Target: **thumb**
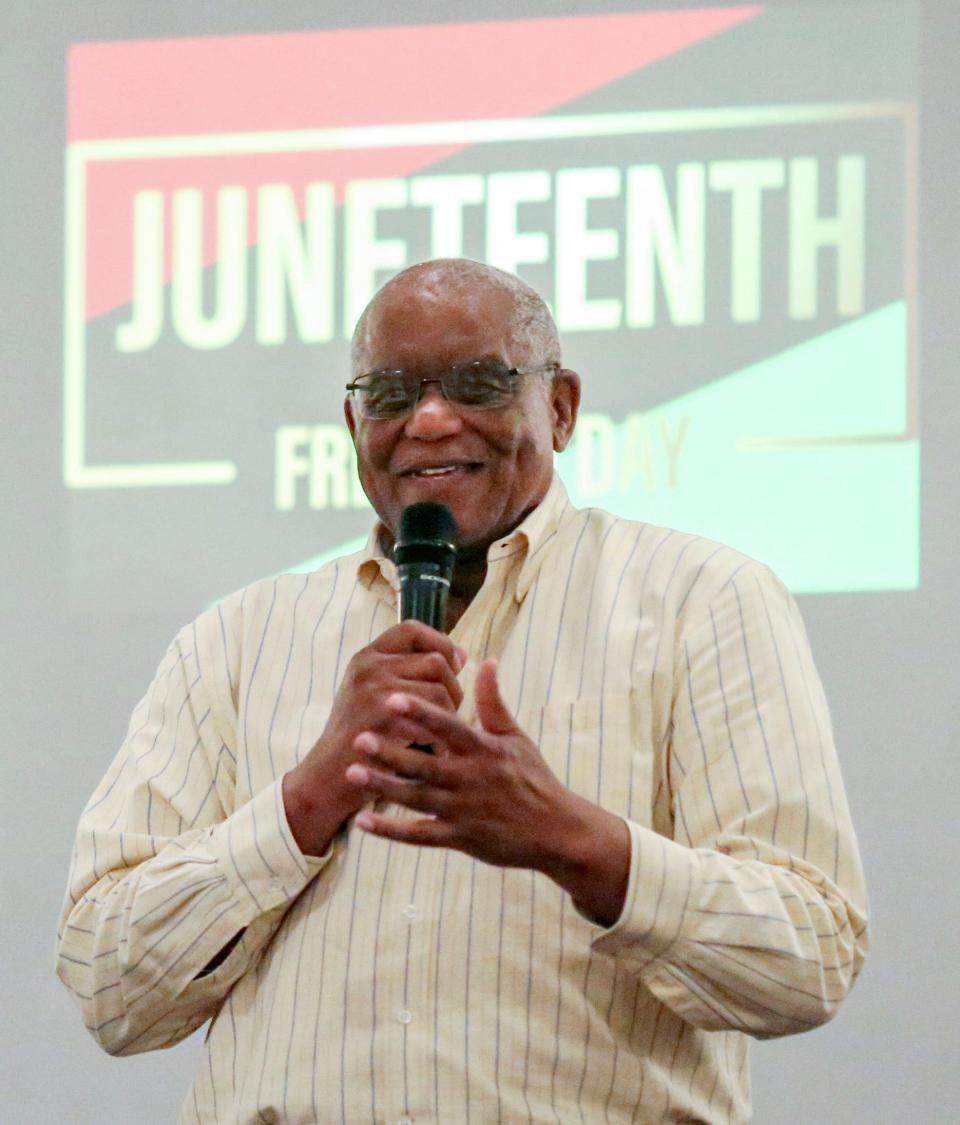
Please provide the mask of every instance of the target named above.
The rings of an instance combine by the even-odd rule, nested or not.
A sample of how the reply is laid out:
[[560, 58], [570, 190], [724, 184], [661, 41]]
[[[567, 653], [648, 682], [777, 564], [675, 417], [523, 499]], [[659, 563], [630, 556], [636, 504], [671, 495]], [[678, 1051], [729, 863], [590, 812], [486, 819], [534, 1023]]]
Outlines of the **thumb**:
[[502, 699], [497, 680], [497, 662], [493, 658], [482, 662], [477, 671], [475, 683], [475, 698], [477, 715], [484, 730], [491, 734], [502, 735], [516, 732], [518, 728], [513, 716]]

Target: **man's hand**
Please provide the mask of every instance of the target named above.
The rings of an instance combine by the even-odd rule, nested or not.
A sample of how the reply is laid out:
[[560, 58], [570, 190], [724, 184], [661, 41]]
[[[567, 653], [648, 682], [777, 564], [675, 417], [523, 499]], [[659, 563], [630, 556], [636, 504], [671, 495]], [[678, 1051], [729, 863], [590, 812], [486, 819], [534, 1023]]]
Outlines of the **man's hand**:
[[[397, 693], [426, 704], [440, 714], [454, 714], [463, 697], [456, 676], [465, 663], [465, 654], [444, 635], [422, 623], [410, 620], [392, 627], [365, 648], [356, 653], [348, 665], [323, 733], [303, 760], [283, 778], [283, 796], [286, 815], [297, 844], [305, 854], [321, 855], [340, 825], [370, 798], [344, 778], [350, 764], [364, 759], [356, 741], [361, 732], [374, 733], [385, 747], [405, 746], [409, 741], [400, 729], [396, 712], [386, 706], [385, 701]], [[409, 751], [426, 758], [421, 751]]]
[[[492, 865], [540, 870], [570, 892], [579, 908], [601, 924], [611, 925], [619, 915], [625, 898], [630, 859], [629, 831], [623, 821], [567, 789], [549, 769], [536, 746], [518, 726], [499, 694], [495, 661], [485, 661], [476, 672], [476, 703], [480, 729], [470, 726], [450, 710], [407, 691], [391, 694], [383, 704], [395, 718], [388, 738], [368, 724], [353, 742], [357, 760], [344, 773], [364, 800], [375, 796], [427, 815], [403, 820], [364, 810], [354, 823], [363, 830], [404, 843], [454, 848]], [[429, 757], [407, 747], [412, 742], [433, 744], [438, 753]]]

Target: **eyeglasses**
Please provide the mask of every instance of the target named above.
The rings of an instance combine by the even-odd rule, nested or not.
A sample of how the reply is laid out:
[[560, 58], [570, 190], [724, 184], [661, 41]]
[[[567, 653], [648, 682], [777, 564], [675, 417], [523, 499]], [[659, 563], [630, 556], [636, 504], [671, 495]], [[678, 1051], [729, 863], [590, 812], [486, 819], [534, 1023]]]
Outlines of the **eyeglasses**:
[[382, 370], [364, 374], [345, 386], [357, 402], [360, 417], [370, 420], [382, 420], [400, 417], [414, 410], [420, 398], [423, 385], [431, 383], [438, 383], [445, 399], [453, 404], [476, 410], [489, 410], [505, 406], [516, 397], [520, 377], [559, 369], [559, 363], [549, 363], [527, 368], [509, 368], [502, 360], [487, 358], [469, 362], [456, 364], [438, 376], [425, 378], [403, 370]]

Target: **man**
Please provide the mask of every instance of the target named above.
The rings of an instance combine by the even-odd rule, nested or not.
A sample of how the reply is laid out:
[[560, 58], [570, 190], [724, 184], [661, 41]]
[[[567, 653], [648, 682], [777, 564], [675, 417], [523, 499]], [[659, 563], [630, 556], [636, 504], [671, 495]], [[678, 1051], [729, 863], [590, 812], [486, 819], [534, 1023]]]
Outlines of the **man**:
[[[409, 268], [380, 290], [357, 325], [346, 413], [365, 490], [380, 519], [365, 550], [312, 574], [256, 583], [202, 616], [175, 639], [115, 761], [82, 818], [61, 935], [59, 969], [101, 1045], [119, 1055], [168, 1046], [212, 1018], [203, 1063], [183, 1110], [183, 1121], [741, 1121], [749, 1116], [746, 1039], [803, 1031], [829, 1019], [857, 976], [866, 943], [862, 877], [823, 698], [794, 602], [767, 569], [716, 543], [570, 506], [551, 462], [575, 429], [579, 378], [561, 366], [556, 331], [542, 301], [517, 279], [473, 262], [444, 260]], [[389, 555], [403, 507], [428, 498], [448, 504], [460, 529], [447, 635], [396, 618], [396, 574]]]

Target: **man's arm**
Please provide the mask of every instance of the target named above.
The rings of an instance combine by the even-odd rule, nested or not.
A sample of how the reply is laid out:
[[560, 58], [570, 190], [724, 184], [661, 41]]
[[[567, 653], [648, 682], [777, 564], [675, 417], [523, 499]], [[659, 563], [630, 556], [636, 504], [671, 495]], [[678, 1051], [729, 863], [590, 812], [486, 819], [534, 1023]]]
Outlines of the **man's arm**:
[[359, 746], [368, 764], [351, 767], [347, 776], [366, 792], [429, 814], [426, 819], [402, 820], [364, 810], [355, 824], [379, 835], [419, 845], [455, 847], [489, 863], [539, 869], [570, 892], [581, 913], [603, 926], [592, 946], [615, 957], [672, 1009], [696, 1026], [772, 1036], [804, 1030], [829, 1019], [855, 980], [865, 952], [865, 912], [862, 874], [821, 690], [795, 604], [767, 570], [754, 566], [728, 585], [696, 627], [678, 639], [672, 732], [668, 746], [673, 839], [615, 817], [561, 786], [499, 700], [492, 665], [481, 666], [477, 688], [478, 730], [406, 696], [391, 701], [401, 732], [412, 741], [441, 741], [450, 752], [444, 758], [423, 760], [411, 752], [386, 746], [372, 734], [360, 735]]
[[690, 1022], [708, 1029], [737, 1028], [762, 1038], [806, 1030], [832, 1017], [857, 978], [867, 950], [866, 904], [863, 874], [834, 746], [829, 714], [797, 607], [783, 586], [764, 567], [746, 566], [709, 606], [696, 627], [678, 638], [667, 782], [672, 794], [673, 840], [632, 824], [631, 882], [622, 916], [593, 946], [633, 968], [659, 999]]
[[136, 1053], [174, 1044], [212, 1016], [233, 984], [255, 964], [292, 902], [331, 856], [336, 832], [366, 798], [344, 780], [344, 770], [357, 757], [351, 743], [364, 722], [376, 724], [383, 699], [402, 687], [452, 711], [462, 698], [455, 674], [463, 659], [448, 638], [415, 621], [392, 627], [350, 660], [323, 732], [301, 763], [236, 808], [236, 711], [229, 667], [239, 663], [236, 652], [223, 651], [232, 632], [215, 618], [216, 609], [179, 634], [131, 722], [130, 732], [112, 767], [81, 818], [58, 942], [58, 972], [83, 1010], [85, 1025], [110, 1053]]
[[285, 819], [279, 780], [239, 809], [233, 808], [236, 753], [229, 716], [230, 693], [217, 688], [217, 674], [224, 661], [207, 663], [198, 651], [196, 627], [183, 630], [171, 646], [146, 697], [134, 712], [126, 741], [81, 818], [58, 939], [57, 971], [81, 1008], [86, 1027], [109, 1053], [128, 1054], [171, 1045], [191, 1033], [215, 1012], [233, 983], [255, 963], [290, 903], [324, 862], [301, 856]]

